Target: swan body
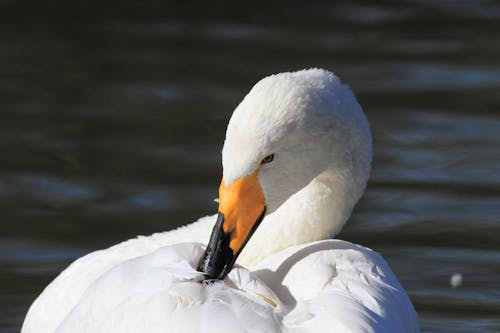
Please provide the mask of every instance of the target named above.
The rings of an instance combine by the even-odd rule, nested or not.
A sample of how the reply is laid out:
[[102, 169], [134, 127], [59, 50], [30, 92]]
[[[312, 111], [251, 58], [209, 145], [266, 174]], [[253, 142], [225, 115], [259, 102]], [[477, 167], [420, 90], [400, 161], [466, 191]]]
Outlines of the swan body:
[[[22, 333], [105, 332], [322, 332], [418, 332], [418, 320], [410, 300], [387, 264], [378, 254], [362, 246], [331, 239], [345, 223], [363, 192], [369, 175], [372, 155], [370, 127], [352, 91], [331, 73], [319, 68], [270, 76], [258, 82], [235, 110], [228, 126], [222, 155], [223, 169], [218, 216], [208, 216], [190, 225], [173, 231], [136, 238], [80, 258], [59, 275], [33, 303], [23, 324]], [[203, 282], [213, 274], [224, 281]]]

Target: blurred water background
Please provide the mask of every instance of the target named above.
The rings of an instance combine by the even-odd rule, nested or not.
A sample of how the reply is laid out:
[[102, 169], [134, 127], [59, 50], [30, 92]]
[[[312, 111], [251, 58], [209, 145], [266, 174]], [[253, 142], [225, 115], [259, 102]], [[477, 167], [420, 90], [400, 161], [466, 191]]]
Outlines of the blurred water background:
[[[227, 122], [234, 107], [258, 79], [272, 73], [318, 66], [333, 70], [354, 89], [372, 124], [375, 154], [372, 177], [365, 195], [340, 238], [365, 245], [383, 254], [409, 293], [418, 312], [423, 332], [500, 332], [500, 4], [490, 1], [385, 1], [237, 3], [229, 1], [200, 4], [122, 1], [39, 2], [2, 0], [0, 8], [0, 333], [18, 332], [29, 305], [46, 285], [75, 258], [134, 236], [171, 229], [216, 211], [215, 195], [221, 175], [220, 152]], [[462, 286], [450, 287], [451, 274], [462, 273]]]

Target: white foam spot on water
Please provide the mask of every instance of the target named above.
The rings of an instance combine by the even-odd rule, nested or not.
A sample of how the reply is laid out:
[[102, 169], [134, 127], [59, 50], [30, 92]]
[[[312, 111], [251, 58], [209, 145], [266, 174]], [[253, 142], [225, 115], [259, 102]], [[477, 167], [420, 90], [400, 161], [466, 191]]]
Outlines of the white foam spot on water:
[[458, 273], [455, 273], [451, 275], [450, 279], [450, 283], [451, 287], [456, 288], [462, 285], [463, 279], [462, 274]]

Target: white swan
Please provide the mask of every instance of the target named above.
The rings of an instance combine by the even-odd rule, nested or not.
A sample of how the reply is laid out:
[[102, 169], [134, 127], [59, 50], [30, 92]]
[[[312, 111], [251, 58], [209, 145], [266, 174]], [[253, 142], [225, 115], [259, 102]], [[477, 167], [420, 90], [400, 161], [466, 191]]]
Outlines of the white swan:
[[[418, 332], [417, 316], [407, 295], [386, 263], [378, 254], [364, 247], [331, 238], [341, 229], [364, 190], [369, 175], [372, 152], [369, 125], [352, 92], [332, 73], [318, 68], [296, 72], [273, 75], [259, 81], [235, 110], [228, 125], [222, 156], [223, 178], [219, 192], [219, 213], [173, 231], [130, 240], [105, 250], [97, 251], [75, 261], [52, 282], [31, 306], [22, 328], [22, 333], [85, 332], [351, 332]], [[206, 277], [225, 280], [204, 282]], [[200, 243], [206, 243], [211, 238], [206, 250]], [[236, 257], [238, 265], [232, 269]]]

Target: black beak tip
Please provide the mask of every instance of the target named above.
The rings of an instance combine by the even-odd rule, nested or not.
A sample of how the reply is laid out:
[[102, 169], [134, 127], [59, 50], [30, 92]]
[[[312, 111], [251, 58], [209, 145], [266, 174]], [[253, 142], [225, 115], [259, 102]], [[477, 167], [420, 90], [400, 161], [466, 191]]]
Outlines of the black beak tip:
[[229, 245], [231, 234], [223, 231], [222, 225], [224, 221], [224, 215], [220, 212], [218, 215], [217, 221], [213, 229], [209, 243], [204, 253], [199, 262], [197, 269], [205, 274], [205, 279], [209, 280], [213, 280], [217, 279], [220, 280], [224, 279], [231, 269], [236, 259]]
[[236, 253], [230, 248], [230, 242], [232, 234], [224, 232], [223, 226], [224, 220], [224, 214], [219, 212], [216, 223], [213, 229], [209, 242], [205, 251], [198, 264], [198, 271], [203, 272], [207, 280], [216, 279], [220, 280], [224, 279], [231, 270], [241, 250], [265, 216], [266, 209], [265, 207], [255, 222], [245, 242]]

